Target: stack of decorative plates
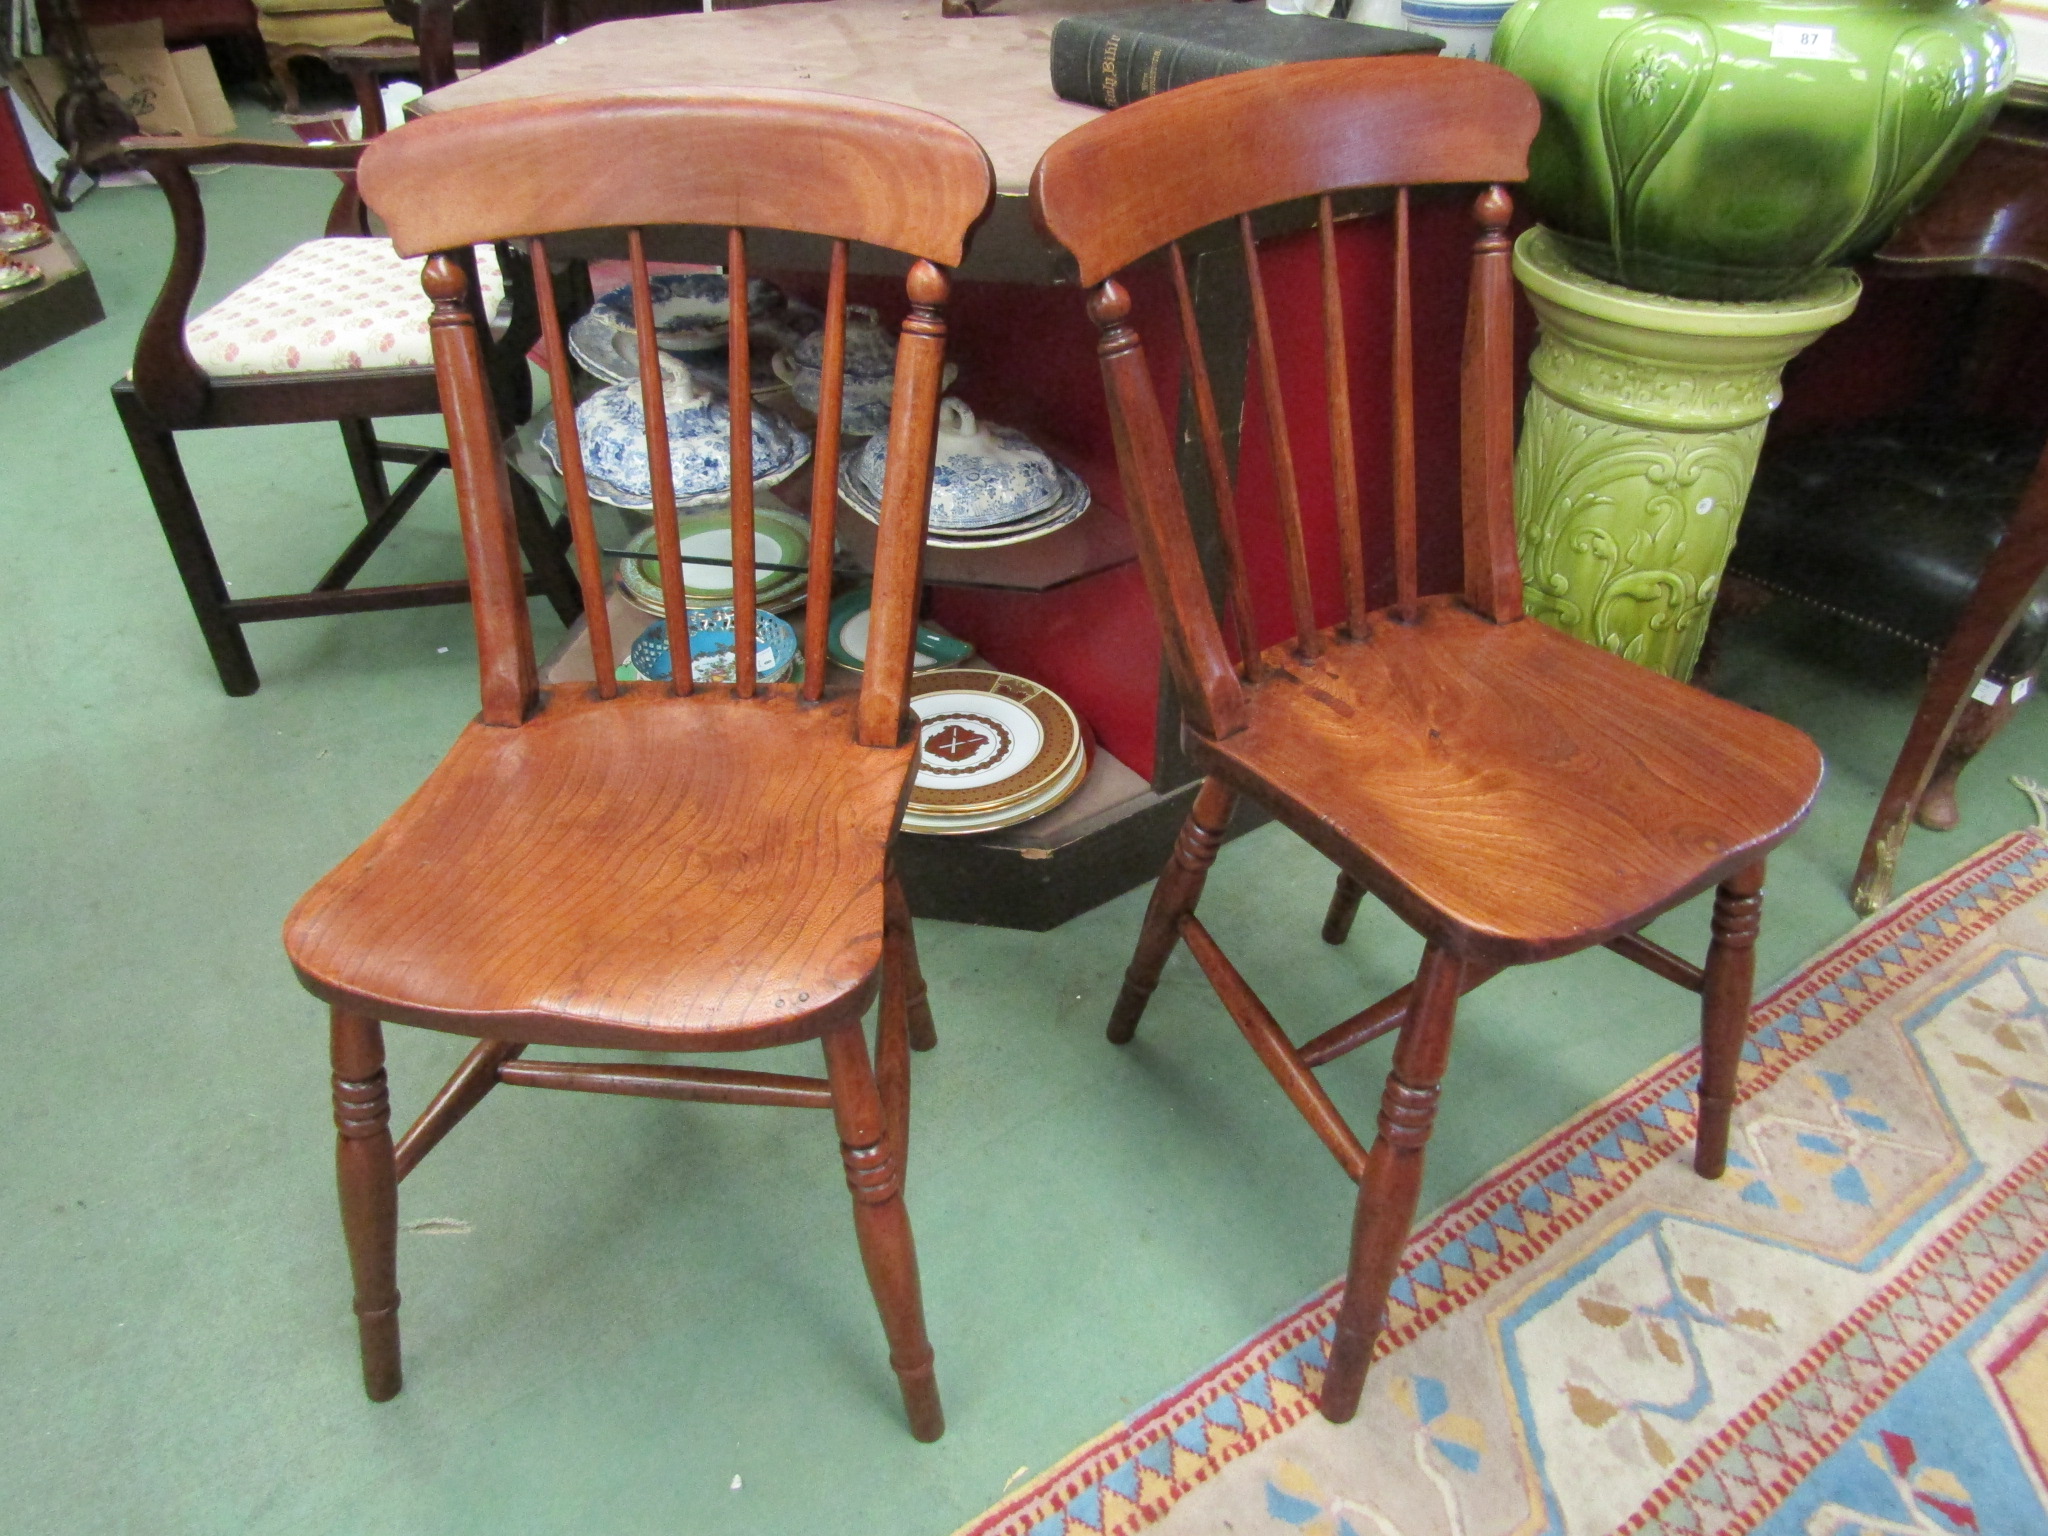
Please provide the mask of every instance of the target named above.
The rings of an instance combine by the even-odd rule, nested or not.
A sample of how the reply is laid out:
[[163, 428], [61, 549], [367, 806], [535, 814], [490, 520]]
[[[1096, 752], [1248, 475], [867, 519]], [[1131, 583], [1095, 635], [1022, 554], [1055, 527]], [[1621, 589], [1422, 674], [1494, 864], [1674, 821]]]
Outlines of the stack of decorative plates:
[[[805, 595], [810, 544], [809, 523], [769, 497], [757, 492], [754, 538], [758, 608], [774, 613], [800, 606]], [[732, 514], [727, 507], [678, 515], [686, 606], [693, 609], [730, 605], [734, 600], [735, 582], [732, 567]], [[638, 557], [619, 561], [619, 586], [630, 603], [657, 617], [664, 612], [655, 531], [650, 528], [638, 535], [625, 547]]]
[[[1056, 465], [1060, 489], [1047, 506], [1013, 520], [974, 529], [943, 526], [935, 515], [928, 526], [927, 545], [940, 548], [983, 549], [1025, 542], [1051, 533], [1077, 520], [1091, 505], [1091, 493], [1086, 483], [1072, 470]], [[880, 522], [880, 498], [868, 490], [859, 473], [859, 459], [843, 459], [838, 482], [842, 500], [857, 513], [874, 524]]]
[[1070, 707], [1048, 689], [1020, 677], [989, 671], [946, 669], [919, 674], [912, 679], [910, 705], [919, 722], [919, 762], [903, 826], [906, 831], [943, 835], [970, 835], [1009, 827], [1049, 811], [1070, 796], [1086, 776], [1089, 760], [1086, 732]]

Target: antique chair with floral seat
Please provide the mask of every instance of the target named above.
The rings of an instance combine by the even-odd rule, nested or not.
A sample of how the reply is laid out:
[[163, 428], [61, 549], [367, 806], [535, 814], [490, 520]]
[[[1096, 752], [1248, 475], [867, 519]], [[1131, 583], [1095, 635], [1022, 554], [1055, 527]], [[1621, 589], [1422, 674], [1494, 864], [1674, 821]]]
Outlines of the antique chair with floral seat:
[[[907, 700], [944, 350], [947, 276], [991, 198], [994, 175], [977, 141], [944, 119], [904, 107], [801, 92], [674, 91], [509, 102], [426, 117], [378, 139], [362, 159], [362, 187], [404, 253], [427, 254], [435, 355], [475, 599], [483, 709], [416, 795], [302, 900], [285, 925], [286, 950], [303, 983], [330, 1006], [340, 1191], [369, 1396], [389, 1399], [400, 1387], [394, 1248], [398, 1181], [496, 1084], [832, 1111], [863, 1260], [914, 1436], [936, 1440], [943, 1426], [902, 1184], [908, 1129], [909, 1050], [936, 1044], [891, 851], [918, 756]], [[724, 230], [729, 278], [728, 464], [753, 462], [746, 228], [816, 235], [829, 275], [801, 683], [769, 682], [756, 675], [757, 587], [751, 561], [734, 569], [732, 681], [697, 679], [679, 644], [668, 681], [620, 682], [547, 246], [557, 234], [625, 230], [667, 635], [689, 636], [669, 437], [643, 229], [671, 224]], [[478, 242], [526, 239], [549, 346], [554, 420], [595, 665], [593, 681], [539, 688], [483, 344], [458, 256]], [[865, 670], [856, 689], [827, 688], [826, 631], [831, 589], [850, 244], [910, 257], [894, 384]], [[474, 1036], [479, 1043], [395, 1147], [389, 1132], [382, 1021]], [[529, 1044], [650, 1052], [733, 1052], [814, 1040], [823, 1045], [824, 1078], [690, 1065], [526, 1058]], [[733, 545], [753, 547], [752, 479], [732, 479]], [[880, 990], [874, 1063], [861, 1019]]]
[[[401, 258], [386, 238], [370, 234], [366, 214], [346, 176], [323, 237], [302, 243], [197, 316], [189, 314], [205, 257], [205, 215], [193, 168], [226, 165], [283, 166], [348, 173], [365, 148], [361, 142], [308, 145], [236, 140], [147, 137], [126, 141], [137, 162], [154, 176], [171, 205], [174, 241], [168, 276], [139, 334], [132, 370], [112, 387], [114, 403], [222, 685], [231, 696], [253, 693], [260, 682], [241, 627], [259, 621], [468, 601], [469, 585], [461, 579], [366, 587], [348, 585], [448, 462], [445, 450], [378, 440], [372, 418], [433, 414], [439, 410], [428, 331], [430, 305], [418, 286], [422, 261]], [[327, 421], [337, 421], [366, 523], [309, 591], [276, 595], [231, 597], [175, 443], [180, 431]], [[504, 430], [526, 418], [532, 403], [525, 353], [538, 335], [538, 320], [516, 281], [508, 288], [493, 252], [470, 259], [475, 278], [471, 298], [479, 314], [496, 318], [512, 297], [510, 318], [491, 329], [486, 346]], [[528, 494], [517, 501], [522, 541], [533, 571], [532, 589], [546, 594], [566, 623], [581, 610], [574, 576], [538, 502]], [[395, 490], [386, 480], [387, 463], [410, 467]]]
[[[1391, 58], [1280, 66], [1199, 83], [1124, 107], [1066, 135], [1041, 158], [1031, 193], [1039, 224], [1076, 258], [1092, 319], [1132, 527], [1203, 785], [1151, 902], [1108, 1031], [1128, 1043], [1172, 949], [1184, 942], [1255, 1052], [1358, 1187], [1350, 1265], [1320, 1404], [1333, 1422], [1354, 1414], [1417, 1201], [1459, 996], [1502, 969], [1604, 945], [1702, 996], [1703, 1057], [1695, 1166], [1704, 1177], [1722, 1173], [1749, 1004], [1765, 857], [1807, 813], [1822, 772], [1818, 751], [1795, 729], [1654, 673], [1523, 617], [1513, 526], [1513, 306], [1506, 183], [1523, 180], [1540, 110], [1531, 89], [1503, 70], [1467, 59]], [[1342, 943], [1363, 893], [1374, 893], [1425, 941], [1416, 981], [1299, 1046], [1283, 1030], [1194, 912], [1235, 803], [1248, 797], [1339, 866], [1323, 937]], [[1425, 506], [1419, 494], [1410, 189], [1478, 186], [1458, 396], [1456, 491]], [[1256, 379], [1279, 526], [1240, 525], [1179, 240], [1235, 219], [1248, 273]], [[1216, 508], [1225, 627], [1213, 606], [1160, 399], [1119, 273], [1163, 247], [1181, 313], [1178, 343], [1196, 407], [1202, 480]], [[1389, 561], [1369, 573], [1344, 272], [1391, 276], [1390, 334]], [[1311, 211], [1320, 259], [1317, 392], [1286, 399], [1251, 214], [1290, 202]], [[1367, 1041], [1399, 1031], [1371, 1149], [1349, 1127], [1314, 1070]], [[1717, 886], [1710, 949], [1701, 967], [1639, 935], [1656, 915]], [[1305, 506], [1287, 423], [1292, 411], [1326, 407], [1331, 495]], [[1383, 258], [1340, 267], [1337, 193], [1385, 206]], [[1280, 549], [1285, 603], [1260, 619], [1246, 569], [1254, 545]], [[1340, 559], [1319, 600], [1303, 514], [1334, 526]], [[1462, 550], [1462, 578], [1430, 591], [1417, 550]]]

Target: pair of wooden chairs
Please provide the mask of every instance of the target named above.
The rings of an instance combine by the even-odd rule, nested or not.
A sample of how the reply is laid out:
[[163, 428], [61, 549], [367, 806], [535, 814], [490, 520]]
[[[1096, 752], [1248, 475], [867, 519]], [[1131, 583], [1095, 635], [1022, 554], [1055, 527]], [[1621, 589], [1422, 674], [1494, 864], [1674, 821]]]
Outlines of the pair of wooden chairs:
[[[1040, 221], [1077, 259], [1094, 319], [1130, 517], [1206, 782], [1151, 904], [1110, 1035], [1127, 1041], [1172, 946], [1186, 942], [1249, 1041], [1360, 1188], [1348, 1289], [1322, 1405], [1333, 1420], [1352, 1414], [1409, 1224], [1460, 993], [1500, 968], [1603, 943], [1703, 995], [1705, 1045], [1698, 1169], [1720, 1172], [1747, 1013], [1764, 854], [1799, 821], [1818, 783], [1818, 755], [1801, 734], [1523, 620], [1511, 531], [1512, 301], [1504, 228], [1538, 113], [1528, 88], [1489, 65], [1404, 58], [1262, 70], [1163, 95], [1089, 124], [1045, 155], [1032, 192]], [[537, 688], [481, 338], [456, 261], [431, 260], [435, 352], [476, 598], [484, 709], [419, 793], [297, 907], [285, 942], [303, 982], [330, 1005], [341, 1195], [369, 1395], [388, 1398], [400, 1382], [394, 1256], [397, 1181], [497, 1083], [833, 1110], [860, 1243], [914, 1434], [933, 1439], [942, 1427], [903, 1192], [910, 1049], [934, 1044], [907, 911], [888, 858], [917, 754], [905, 705], [942, 362], [946, 277], [991, 195], [987, 160], [957, 127], [910, 109], [789, 93], [690, 92], [488, 106], [406, 126], [363, 157], [363, 192], [411, 254], [523, 237], [548, 318], [548, 238], [588, 226], [627, 229], [644, 380], [658, 380], [641, 227], [666, 222], [729, 227], [734, 449], [749, 442], [745, 225], [809, 232], [831, 241], [804, 682], [762, 685], [744, 648], [736, 684], [644, 683]], [[1196, 899], [1237, 798], [1253, 796], [1342, 871], [1325, 936], [1340, 941], [1363, 891], [1376, 893], [1425, 937], [1416, 982], [1304, 1046], [1293, 1045], [1195, 917]], [[822, 686], [849, 240], [909, 255], [867, 667], [852, 694]], [[1463, 369], [1462, 587], [1425, 596], [1418, 575], [1406, 187], [1482, 183]], [[1218, 428], [1176, 240], [1234, 218], [1253, 277], [1256, 369], [1274, 447], [1292, 633], [1262, 647]], [[1345, 617], [1319, 626], [1250, 211], [1304, 197], [1316, 208]], [[1332, 192], [1396, 187], [1394, 602], [1369, 601]], [[1174, 444], [1118, 272], [1163, 246], [1176, 284], [1188, 367], [1224, 536], [1226, 628], [1218, 622], [1174, 470]], [[445, 1089], [394, 1146], [383, 1070], [382, 1021], [446, 1030], [479, 1040]], [[705, 1067], [528, 1060], [529, 1044], [720, 1052], [816, 1038], [824, 1047], [824, 1080]], [[594, 654], [612, 654], [560, 335], [548, 320], [556, 420]], [[1375, 1143], [1367, 1150], [1318, 1085], [1312, 1070], [1368, 1038], [1400, 1031]], [[1638, 936], [1651, 916], [1718, 884], [1712, 949], [1700, 968]], [[682, 590], [657, 384], [645, 399], [665, 590]], [[755, 591], [740, 572], [737, 629], [751, 632]], [[743, 479], [732, 512], [744, 548], [753, 511]], [[860, 1020], [880, 992], [874, 1064]]]

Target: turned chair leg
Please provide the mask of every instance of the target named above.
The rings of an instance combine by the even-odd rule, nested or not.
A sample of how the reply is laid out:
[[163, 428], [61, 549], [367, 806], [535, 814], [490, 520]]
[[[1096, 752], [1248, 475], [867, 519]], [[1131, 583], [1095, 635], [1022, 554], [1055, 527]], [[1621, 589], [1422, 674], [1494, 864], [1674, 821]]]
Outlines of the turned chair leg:
[[1422, 1183], [1425, 1147], [1433, 1126], [1461, 985], [1463, 964], [1431, 943], [1425, 950], [1382, 1099], [1377, 1132], [1358, 1191], [1347, 1280], [1321, 1395], [1321, 1412], [1330, 1422], [1345, 1423], [1355, 1414], [1375, 1345], [1383, 1327], [1385, 1307], [1416, 1212]]
[[1219, 779], [1211, 776], [1203, 781], [1167, 863], [1153, 890], [1135, 950], [1106, 1031], [1111, 1043], [1127, 1044], [1134, 1036], [1141, 1017], [1179, 935], [1179, 920], [1194, 910], [1225, 833], [1237, 795]]
[[884, 955], [885, 983], [893, 952], [895, 966], [900, 969], [904, 984], [902, 997], [910, 1046], [917, 1051], [929, 1051], [937, 1045], [935, 1026], [917, 953], [912, 916], [898, 877], [892, 868], [886, 879]]
[[388, 1401], [400, 1391], [402, 1381], [396, 1276], [397, 1192], [381, 1026], [376, 1020], [335, 1008], [331, 1014], [334, 1117], [337, 1129], [337, 1172], [342, 1221], [353, 1277], [365, 1390], [372, 1401]]
[[2003, 688], [1998, 703], [1988, 705], [1973, 699], [1965, 705], [1957, 726], [1944, 747], [1919, 802], [1915, 819], [1920, 826], [1935, 831], [1951, 831], [1961, 818], [1955, 797], [1960, 776], [1971, 760], [1993, 740], [2012, 715], [2014, 707], [2009, 688]]
[[941, 1438], [944, 1422], [924, 1318], [916, 1257], [908, 1214], [902, 1198], [902, 1167], [888, 1131], [884, 1105], [870, 1066], [863, 1031], [857, 1024], [837, 1029], [822, 1038], [861, 1258], [880, 1314], [913, 1436], [926, 1443]]
[[1322, 929], [1323, 942], [1332, 945], [1341, 945], [1346, 941], [1365, 891], [1364, 886], [1347, 872], [1340, 871], [1337, 876], [1335, 887]]
[[1704, 1178], [1719, 1178], [1724, 1171], [1741, 1053], [1748, 1034], [1755, 967], [1754, 947], [1761, 920], [1761, 895], [1766, 865], [1761, 860], [1722, 883], [1717, 892], [1712, 917], [1713, 938], [1705, 964], [1702, 997], [1702, 1059], [1694, 1170]]

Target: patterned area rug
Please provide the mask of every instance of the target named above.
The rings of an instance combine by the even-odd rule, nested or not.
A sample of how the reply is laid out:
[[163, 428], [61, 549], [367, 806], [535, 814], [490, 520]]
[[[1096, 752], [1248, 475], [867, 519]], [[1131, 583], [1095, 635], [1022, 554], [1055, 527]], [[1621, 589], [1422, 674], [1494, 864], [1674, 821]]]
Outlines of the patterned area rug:
[[1712, 1184], [1689, 1171], [1697, 1062], [1689, 1052], [1654, 1068], [1488, 1177], [1430, 1221], [1412, 1240], [1362, 1408], [1350, 1426], [1331, 1427], [1313, 1409], [1338, 1291], [1333, 1285], [1197, 1378], [1082, 1449], [962, 1531], [961, 1536], [1108, 1536], [1156, 1527], [1175, 1536], [1508, 1536], [1512, 1533], [1860, 1536], [2048, 1532], [2048, 899], [2048, 837], [2018, 832], [1869, 922], [1760, 1003], [1727, 1176]]

